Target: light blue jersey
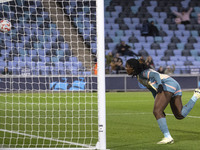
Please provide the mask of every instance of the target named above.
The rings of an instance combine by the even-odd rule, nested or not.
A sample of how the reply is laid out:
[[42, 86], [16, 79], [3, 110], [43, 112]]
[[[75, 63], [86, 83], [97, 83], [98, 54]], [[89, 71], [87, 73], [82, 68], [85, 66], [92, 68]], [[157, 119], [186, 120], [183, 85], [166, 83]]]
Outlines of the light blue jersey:
[[157, 91], [158, 85], [162, 84], [163, 86], [164, 91], [166, 91], [170, 92], [174, 94], [173, 96], [179, 95], [183, 95], [182, 94], [181, 88], [178, 82], [171, 77], [167, 75], [158, 73], [154, 70], [150, 69], [147, 69], [143, 71], [137, 76], [138, 81], [145, 86], [151, 91], [155, 98], [155, 93], [157, 93]]

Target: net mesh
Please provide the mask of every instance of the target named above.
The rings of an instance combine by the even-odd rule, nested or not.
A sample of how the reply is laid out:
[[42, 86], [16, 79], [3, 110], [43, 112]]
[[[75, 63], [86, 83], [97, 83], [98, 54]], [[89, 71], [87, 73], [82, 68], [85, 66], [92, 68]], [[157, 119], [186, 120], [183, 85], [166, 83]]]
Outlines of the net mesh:
[[46, 147], [51, 148], [81, 148], [94, 147], [98, 140], [98, 114], [97, 93], [94, 92], [97, 90], [97, 80], [94, 75], [94, 65], [96, 61], [96, 0], [83, 0], [85, 1], [73, 0], [16, 0], [14, 1], [4, 1], [0, 2], [0, 20], [6, 19], [10, 21], [12, 25], [11, 32], [0, 32], [0, 70], [2, 74], [0, 78], [0, 148], [42, 148]]

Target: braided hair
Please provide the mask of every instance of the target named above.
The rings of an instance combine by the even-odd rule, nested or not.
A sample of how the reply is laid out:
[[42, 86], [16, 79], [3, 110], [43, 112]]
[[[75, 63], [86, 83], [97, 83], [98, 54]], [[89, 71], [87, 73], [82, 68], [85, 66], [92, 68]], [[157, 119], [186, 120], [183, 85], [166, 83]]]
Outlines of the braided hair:
[[132, 68], [134, 69], [133, 76], [140, 74], [141, 72], [145, 70], [151, 68], [145, 64], [145, 62], [139, 59], [140, 60], [136, 59], [130, 59], [126, 61], [126, 65], [127, 64]]

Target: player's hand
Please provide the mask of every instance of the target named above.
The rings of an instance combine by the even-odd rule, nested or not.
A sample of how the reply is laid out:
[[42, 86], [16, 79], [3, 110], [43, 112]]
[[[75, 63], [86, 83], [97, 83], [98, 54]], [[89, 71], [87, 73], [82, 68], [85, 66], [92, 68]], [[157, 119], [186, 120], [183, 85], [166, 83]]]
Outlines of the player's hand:
[[157, 89], [158, 94], [159, 93], [162, 93], [163, 89], [163, 88], [162, 84], [160, 84]]

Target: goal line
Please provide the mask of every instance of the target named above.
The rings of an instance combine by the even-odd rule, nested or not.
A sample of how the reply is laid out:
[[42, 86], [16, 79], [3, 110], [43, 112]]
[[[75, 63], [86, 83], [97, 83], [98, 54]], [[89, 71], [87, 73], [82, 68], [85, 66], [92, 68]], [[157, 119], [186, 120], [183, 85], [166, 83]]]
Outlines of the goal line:
[[54, 141], [66, 144], [74, 145], [83, 147], [93, 149], [95, 149], [95, 147], [92, 147], [88, 145], [84, 144], [77, 143], [73, 142], [65, 141], [57, 139], [50, 138], [46, 137], [37, 136], [24, 133], [22, 133], [15, 131], [11, 131], [3, 129], [0, 129], [0, 132], [5, 132], [12, 133], [24, 136], [27, 136], [33, 138], [41, 139], [45, 140]]

